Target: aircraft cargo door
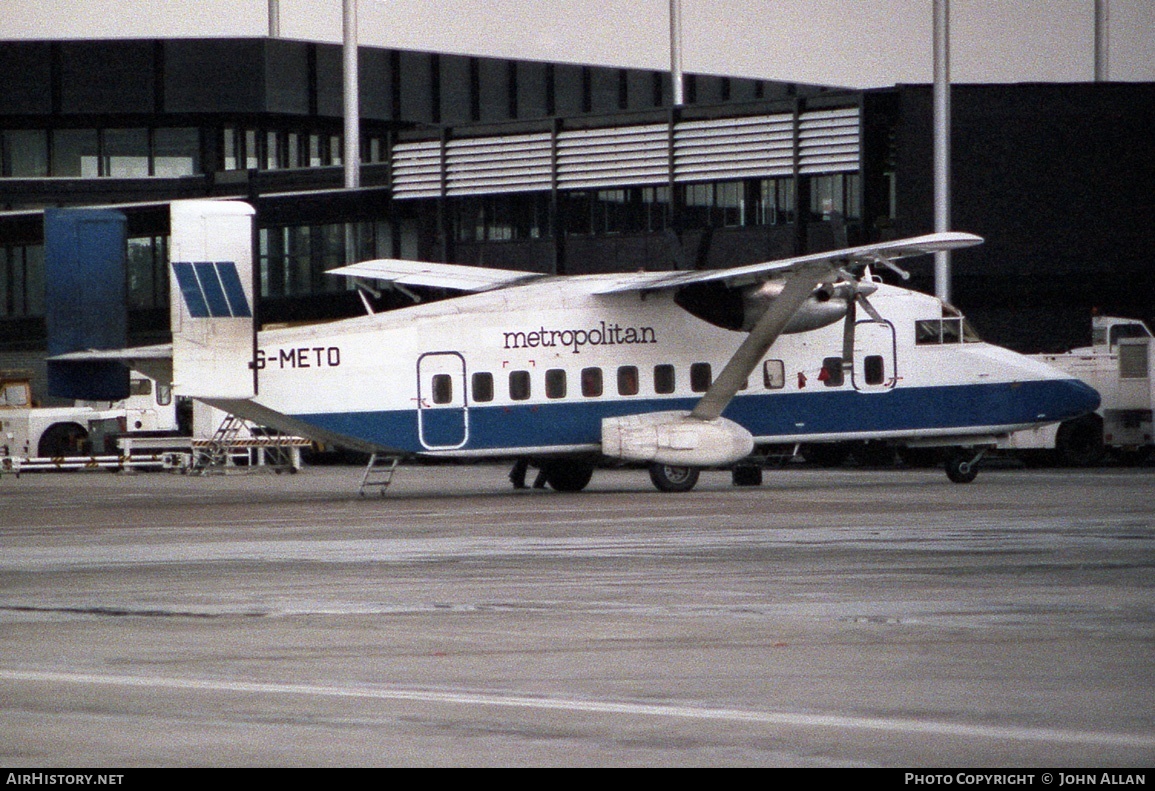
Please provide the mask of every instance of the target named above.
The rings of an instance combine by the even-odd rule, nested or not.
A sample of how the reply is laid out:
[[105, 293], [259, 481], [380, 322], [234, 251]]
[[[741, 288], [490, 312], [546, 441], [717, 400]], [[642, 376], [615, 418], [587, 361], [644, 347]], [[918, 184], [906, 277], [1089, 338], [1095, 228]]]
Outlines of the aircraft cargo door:
[[431, 450], [442, 450], [462, 448], [468, 440], [468, 407], [465, 388], [466, 374], [464, 357], [456, 352], [430, 352], [422, 355], [418, 360], [418, 405], [417, 416], [419, 441], [424, 448]]
[[857, 322], [855, 328], [854, 348], [853, 385], [856, 390], [863, 392], [885, 392], [893, 388], [897, 382], [896, 359], [896, 340], [894, 327], [890, 322], [869, 320]]

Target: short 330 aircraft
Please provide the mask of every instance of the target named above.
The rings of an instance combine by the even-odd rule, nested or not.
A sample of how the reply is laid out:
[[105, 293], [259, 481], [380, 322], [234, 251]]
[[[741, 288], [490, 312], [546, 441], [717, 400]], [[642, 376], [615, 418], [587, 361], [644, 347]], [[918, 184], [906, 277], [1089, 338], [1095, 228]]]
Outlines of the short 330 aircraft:
[[897, 269], [895, 259], [978, 244], [981, 238], [963, 233], [941, 233], [723, 270], [560, 276], [390, 259], [361, 262], [330, 273], [400, 288], [428, 286], [465, 292], [462, 296], [381, 313], [299, 327], [258, 330], [253, 320], [252, 207], [236, 201], [191, 201], [172, 204], [171, 297], [173, 344], [135, 350], [81, 351], [56, 357], [62, 363], [118, 359], [157, 377], [170, 374], [174, 390], [255, 422], [334, 445], [373, 453], [458, 459], [530, 458], [555, 490], [581, 491], [602, 460], [649, 465], [652, 482], [664, 492], [692, 489], [702, 467], [734, 467], [764, 445], [866, 440], [955, 448], [946, 470], [955, 482], [973, 481], [983, 449], [1011, 431], [1068, 419], [1097, 408], [1098, 393], [1064, 373], [979, 339], [954, 308], [931, 296], [881, 283], [869, 274], [870, 266]]

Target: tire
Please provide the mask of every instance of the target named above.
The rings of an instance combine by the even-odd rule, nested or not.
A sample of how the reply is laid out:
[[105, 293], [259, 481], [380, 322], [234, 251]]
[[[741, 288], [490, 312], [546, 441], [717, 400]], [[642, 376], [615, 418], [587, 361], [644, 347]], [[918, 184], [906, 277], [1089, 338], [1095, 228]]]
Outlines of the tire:
[[803, 458], [808, 462], [824, 468], [832, 468], [841, 466], [849, 456], [849, 445], [845, 443], [823, 443], [806, 445], [802, 449]]
[[1105, 453], [1103, 442], [1103, 421], [1097, 414], [1089, 414], [1061, 424], [1056, 436], [1056, 449], [1063, 464], [1074, 467], [1083, 467], [1090, 466], [1102, 460]]
[[974, 482], [978, 472], [978, 463], [970, 464], [973, 454], [965, 451], [961, 451], [953, 454], [947, 459], [945, 467], [947, 476], [952, 482], [961, 484]]
[[756, 465], [749, 464], [736, 466], [732, 470], [732, 482], [734, 486], [756, 487], [761, 485], [763, 481], [763, 471], [761, 467]]
[[657, 489], [664, 492], [687, 492], [693, 489], [698, 481], [700, 473], [699, 468], [671, 465], [651, 464], [649, 470], [651, 480]]
[[42, 457], [58, 457], [84, 455], [84, 446], [88, 439], [88, 435], [84, 428], [74, 423], [61, 423], [50, 426], [41, 436], [38, 443], [37, 454]]
[[571, 460], [549, 462], [541, 467], [541, 469], [549, 486], [559, 492], [580, 492], [587, 486], [592, 477], [594, 467], [593, 463]]

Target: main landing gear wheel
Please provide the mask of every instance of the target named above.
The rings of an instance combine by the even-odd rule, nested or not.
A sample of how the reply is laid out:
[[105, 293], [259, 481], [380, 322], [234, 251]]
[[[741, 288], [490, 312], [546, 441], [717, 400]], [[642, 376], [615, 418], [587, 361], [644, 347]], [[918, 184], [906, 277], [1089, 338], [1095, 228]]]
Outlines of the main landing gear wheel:
[[650, 464], [649, 471], [651, 479], [655, 487], [661, 491], [668, 492], [687, 492], [694, 488], [699, 478], [700, 472], [699, 468], [691, 467], [657, 464]]
[[953, 483], [969, 483], [974, 481], [977, 475], [979, 461], [983, 453], [974, 454], [965, 450], [960, 450], [950, 455], [946, 462], [946, 474]]
[[753, 487], [762, 485], [763, 479], [763, 471], [760, 466], [752, 464], [736, 465], [732, 470], [732, 482], [734, 486], [742, 486]]
[[559, 492], [580, 492], [587, 486], [592, 477], [594, 466], [592, 462], [568, 461], [557, 461], [544, 464], [541, 468], [550, 487]]

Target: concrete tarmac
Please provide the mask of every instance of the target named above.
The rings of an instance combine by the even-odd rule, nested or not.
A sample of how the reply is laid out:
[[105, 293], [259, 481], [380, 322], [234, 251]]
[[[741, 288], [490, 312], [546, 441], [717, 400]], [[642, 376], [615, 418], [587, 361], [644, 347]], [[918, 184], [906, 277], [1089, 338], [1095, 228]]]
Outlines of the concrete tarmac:
[[298, 475], [40, 474], [0, 478], [0, 765], [11, 767], [254, 766], [642, 766], [1155, 767], [1155, 470], [990, 470], [969, 485], [951, 485], [940, 470], [769, 470], [761, 488], [733, 488], [726, 473], [707, 473], [691, 494], [658, 494], [643, 471], [598, 471], [584, 494], [511, 490], [504, 466], [401, 467], [386, 498], [358, 498], [359, 469], [311, 468]]

